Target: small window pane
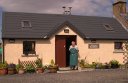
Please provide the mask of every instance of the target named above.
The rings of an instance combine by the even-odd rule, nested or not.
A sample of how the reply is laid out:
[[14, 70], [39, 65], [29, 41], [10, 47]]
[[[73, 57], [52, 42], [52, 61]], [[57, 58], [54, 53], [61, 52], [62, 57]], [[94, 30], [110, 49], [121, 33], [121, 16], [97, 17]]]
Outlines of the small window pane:
[[121, 42], [115, 42], [115, 49], [123, 49], [122, 46], [123, 43]]
[[112, 31], [113, 29], [110, 25], [106, 24], [104, 24], [105, 29], [109, 31]]
[[23, 44], [23, 54], [35, 54], [35, 42], [33, 41], [24, 41]]
[[22, 27], [31, 27], [31, 25], [30, 21], [22, 21]]

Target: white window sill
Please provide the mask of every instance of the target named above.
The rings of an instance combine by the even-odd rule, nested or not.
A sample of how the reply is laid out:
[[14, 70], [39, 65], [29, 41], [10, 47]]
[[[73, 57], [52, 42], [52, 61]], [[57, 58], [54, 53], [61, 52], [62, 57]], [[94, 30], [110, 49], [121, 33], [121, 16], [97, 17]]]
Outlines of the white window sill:
[[113, 53], [122, 53], [125, 52], [121, 49], [122, 50], [115, 49]]
[[40, 55], [33, 54], [29, 54], [27, 55], [23, 54], [22, 57], [38, 57]]

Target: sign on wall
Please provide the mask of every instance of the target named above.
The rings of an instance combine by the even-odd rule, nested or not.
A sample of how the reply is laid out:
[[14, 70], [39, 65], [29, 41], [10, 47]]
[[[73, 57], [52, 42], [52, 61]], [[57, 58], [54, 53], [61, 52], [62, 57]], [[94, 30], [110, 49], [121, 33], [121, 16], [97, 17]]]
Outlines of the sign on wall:
[[88, 47], [90, 49], [98, 49], [99, 48], [99, 44], [89, 44]]
[[64, 29], [64, 33], [69, 33], [69, 29]]

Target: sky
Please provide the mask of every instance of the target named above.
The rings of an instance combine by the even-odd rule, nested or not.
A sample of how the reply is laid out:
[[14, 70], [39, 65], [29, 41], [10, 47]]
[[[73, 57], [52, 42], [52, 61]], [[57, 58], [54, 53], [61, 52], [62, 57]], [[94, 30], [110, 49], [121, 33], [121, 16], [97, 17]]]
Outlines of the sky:
[[[1, 29], [2, 21], [2, 13], [3, 11], [18, 12], [26, 12], [39, 13], [43, 13], [58, 14], [62, 14], [63, 12], [63, 11], [62, 7], [64, 6], [68, 7], [72, 7], [72, 13], [73, 15], [77, 15], [94, 16], [98, 16], [111, 17], [113, 16], [112, 11], [112, 5], [114, 1], [115, 0], [0, 0], [0, 27]], [[128, 0], [127, 1], [128, 3]]]

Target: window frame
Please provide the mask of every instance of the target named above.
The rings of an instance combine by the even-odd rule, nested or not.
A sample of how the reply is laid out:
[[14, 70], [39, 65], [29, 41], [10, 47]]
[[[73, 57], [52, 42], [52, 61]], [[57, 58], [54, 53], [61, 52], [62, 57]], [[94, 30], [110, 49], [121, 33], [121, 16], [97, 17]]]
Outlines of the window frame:
[[[31, 28], [32, 26], [30, 21], [28, 20], [22, 20], [21, 25], [23, 28]], [[28, 22], [29, 24], [28, 25], [30, 26], [25, 26], [24, 22]]]
[[[35, 54], [36, 55], [36, 50], [35, 49], [36, 48], [36, 42], [35, 41], [23, 41], [23, 53], [25, 55]], [[30, 48], [28, 52], [27, 51], [25, 51], [25, 47], [24, 47], [25, 46], [25, 43], [27, 44], [28, 43], [28, 44], [31, 44], [31, 46], [29, 47]], [[34, 45], [34, 48], [33, 45]], [[26, 45], [26, 46], [28, 46]], [[31, 47], [31, 48], [30, 47]], [[31, 50], [30, 50], [31, 49]]]
[[[114, 41], [114, 49], [117, 50], [123, 50], [123, 42], [116, 41], [115, 43]], [[117, 44], [118, 44], [118, 45], [117, 46]]]
[[[113, 28], [109, 24], [103, 24], [103, 25], [107, 31], [114, 31], [114, 28]], [[107, 26], [109, 26], [107, 27]], [[108, 28], [109, 27], [109, 28]]]

